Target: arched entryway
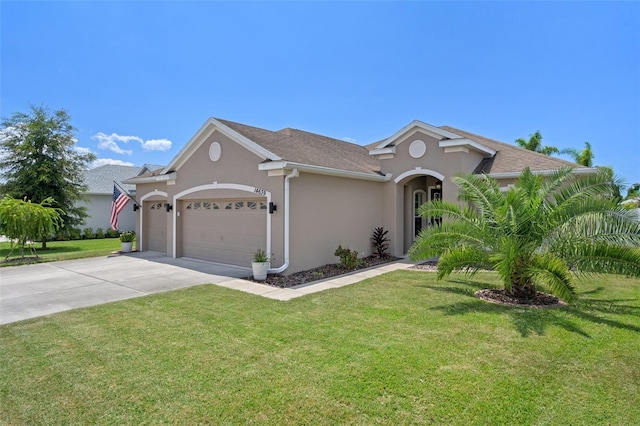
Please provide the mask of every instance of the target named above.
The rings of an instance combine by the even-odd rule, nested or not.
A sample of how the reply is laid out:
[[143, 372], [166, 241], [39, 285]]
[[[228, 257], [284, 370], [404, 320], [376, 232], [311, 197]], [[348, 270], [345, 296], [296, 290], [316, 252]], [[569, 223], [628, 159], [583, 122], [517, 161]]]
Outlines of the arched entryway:
[[405, 254], [415, 241], [421, 230], [428, 226], [436, 226], [441, 222], [441, 218], [434, 217], [426, 218], [420, 216], [418, 212], [420, 207], [426, 202], [436, 199], [442, 199], [444, 176], [439, 173], [430, 170], [420, 169], [416, 169], [398, 176], [395, 181], [398, 186], [398, 191], [403, 199], [403, 249]]

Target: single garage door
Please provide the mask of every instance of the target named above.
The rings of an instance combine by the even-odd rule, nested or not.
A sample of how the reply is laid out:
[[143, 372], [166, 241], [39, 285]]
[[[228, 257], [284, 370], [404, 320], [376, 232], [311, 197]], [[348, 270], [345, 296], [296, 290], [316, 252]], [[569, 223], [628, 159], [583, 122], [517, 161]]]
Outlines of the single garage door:
[[182, 256], [187, 257], [243, 266], [250, 266], [253, 255], [257, 249], [264, 249], [266, 245], [267, 202], [265, 198], [253, 199], [216, 199], [186, 200], [181, 202], [182, 234]]
[[167, 239], [166, 230], [168, 213], [167, 213], [163, 202], [152, 201], [144, 203], [144, 211], [146, 215], [146, 244], [144, 247], [145, 250], [156, 251], [166, 253], [167, 251]]

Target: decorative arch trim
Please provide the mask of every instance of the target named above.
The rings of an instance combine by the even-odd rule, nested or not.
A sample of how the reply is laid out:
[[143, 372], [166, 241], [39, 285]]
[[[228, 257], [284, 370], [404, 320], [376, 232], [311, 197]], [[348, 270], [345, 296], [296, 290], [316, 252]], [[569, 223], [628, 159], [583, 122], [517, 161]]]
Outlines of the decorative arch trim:
[[404, 179], [411, 176], [422, 175], [427, 175], [435, 177], [441, 181], [445, 180], [445, 176], [435, 171], [429, 169], [425, 169], [417, 168], [419, 169], [410, 170], [403, 173], [397, 176], [394, 180], [396, 184], [400, 182]]
[[[177, 247], [177, 207], [176, 209], [177, 202], [180, 198], [193, 193], [207, 190], [228, 189], [249, 192], [262, 197], [266, 197], [267, 203], [271, 203], [271, 192], [260, 188], [242, 184], [230, 183], [223, 183], [213, 182], [215, 183], [196, 186], [182, 191], [173, 196], [173, 205], [174, 207], [172, 211], [173, 229], [173, 250], [172, 257], [176, 259]], [[267, 213], [266, 225], [267, 231], [265, 253], [271, 253], [271, 214]]]
[[166, 198], [168, 196], [167, 192], [164, 191], [154, 190], [142, 196], [141, 195], [140, 202], [142, 202], [148, 198], [152, 197], [153, 196], [161, 196]]

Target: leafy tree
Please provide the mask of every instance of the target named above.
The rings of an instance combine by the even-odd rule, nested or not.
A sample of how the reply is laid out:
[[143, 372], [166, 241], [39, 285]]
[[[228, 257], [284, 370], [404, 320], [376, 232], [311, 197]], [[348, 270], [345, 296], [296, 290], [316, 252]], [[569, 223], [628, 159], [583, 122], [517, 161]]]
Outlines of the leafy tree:
[[636, 198], [640, 197], [640, 183], [636, 183], [629, 186], [625, 199], [629, 199]]
[[622, 193], [626, 185], [619, 179], [615, 175], [613, 168], [610, 166], [595, 166], [596, 169], [609, 180], [611, 185], [610, 192], [601, 194], [610, 198], [618, 204], [622, 199]]
[[507, 293], [522, 299], [530, 299], [540, 287], [568, 301], [574, 299], [574, 279], [590, 273], [616, 273], [640, 276], [640, 223], [626, 210], [610, 197], [601, 196], [612, 191], [611, 179], [603, 172], [579, 177], [569, 169], [561, 169], [545, 177], [535, 175], [526, 168], [514, 185], [504, 193], [494, 179], [477, 175], [456, 176], [453, 181], [459, 186], [459, 199], [473, 205], [465, 207], [439, 199], [426, 203], [419, 211], [425, 217], [446, 217], [440, 227], [429, 227], [423, 230], [408, 253], [416, 261], [439, 255], [438, 278], [442, 278], [455, 271], [477, 272], [482, 269], [495, 270], [500, 275]]
[[[561, 154], [570, 154], [573, 158], [574, 162], [586, 167], [594, 167], [593, 161], [595, 156], [590, 143], [585, 141], [585, 148], [579, 151], [572, 148], [562, 149]], [[622, 193], [625, 187], [625, 184], [616, 179], [613, 168], [609, 166], [594, 166], [602, 173], [609, 177], [612, 187], [612, 191], [609, 195], [615, 200], [619, 202], [622, 198]]]
[[519, 138], [515, 141], [517, 145], [528, 150], [548, 155], [559, 153], [559, 149], [554, 146], [542, 146], [542, 137], [541, 132], [537, 131], [533, 134], [529, 136], [531, 137], [527, 140], [523, 138]]
[[570, 148], [564, 149], [560, 152], [563, 154], [568, 154], [572, 156], [575, 163], [588, 167], [592, 167], [593, 165], [594, 154], [592, 150], [590, 142], [585, 142], [585, 148], [580, 151], [576, 149]]
[[[52, 206], [63, 210], [62, 218], [66, 227], [71, 227], [81, 224], [87, 215], [86, 208], [78, 206], [76, 202], [83, 198], [82, 193], [87, 190], [83, 180], [83, 171], [95, 157], [93, 153], [75, 151], [74, 127], [70, 124], [71, 116], [63, 109], [51, 112], [45, 106], [30, 106], [29, 113], [17, 112], [3, 121], [0, 133], [0, 169], [3, 173], [4, 182], [0, 187], [0, 193], [19, 199], [28, 199], [35, 203], [39, 203], [50, 197], [54, 199]], [[41, 235], [42, 247], [46, 248], [47, 235]]]
[[[51, 235], [55, 233], [62, 224], [62, 218], [63, 212], [59, 209], [50, 207], [54, 200], [50, 198], [45, 199], [42, 203], [33, 203], [25, 199], [21, 200], [5, 196], [0, 202], [0, 233], [16, 241], [21, 251], [21, 256], [24, 257], [24, 249], [29, 241], [33, 241], [42, 235]], [[7, 258], [11, 255], [15, 247], [13, 243], [11, 250], [6, 257]]]

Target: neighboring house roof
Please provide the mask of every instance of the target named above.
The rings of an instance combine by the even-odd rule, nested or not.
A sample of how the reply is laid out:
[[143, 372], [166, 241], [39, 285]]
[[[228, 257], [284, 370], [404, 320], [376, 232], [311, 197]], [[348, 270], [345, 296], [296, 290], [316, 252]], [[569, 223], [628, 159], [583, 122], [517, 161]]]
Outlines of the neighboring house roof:
[[591, 170], [577, 164], [561, 159], [521, 148], [517, 146], [497, 141], [449, 126], [440, 126], [441, 129], [457, 134], [465, 138], [473, 140], [497, 152], [492, 158], [486, 159], [479, 164], [474, 173], [486, 173], [492, 175], [501, 174], [516, 173], [519, 175], [522, 170], [528, 167], [533, 171], [543, 172], [553, 170], [565, 167], [570, 167], [580, 170]]
[[114, 180], [126, 190], [130, 192], [135, 191], [135, 185], [123, 184], [123, 180], [136, 176], [138, 172], [141, 168], [136, 166], [126, 166], [107, 164], [92, 169], [86, 170], [84, 174], [85, 183], [88, 187], [87, 194], [113, 194]]

